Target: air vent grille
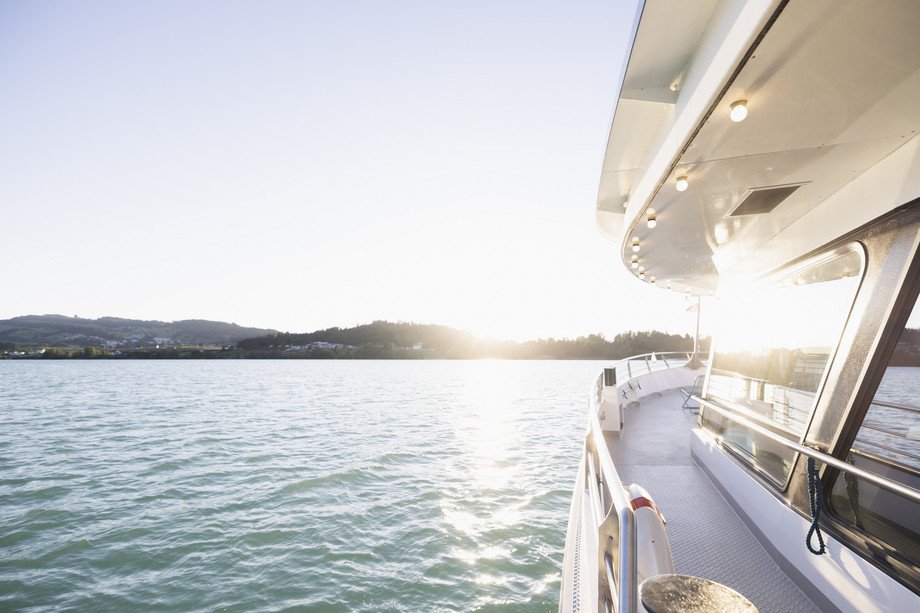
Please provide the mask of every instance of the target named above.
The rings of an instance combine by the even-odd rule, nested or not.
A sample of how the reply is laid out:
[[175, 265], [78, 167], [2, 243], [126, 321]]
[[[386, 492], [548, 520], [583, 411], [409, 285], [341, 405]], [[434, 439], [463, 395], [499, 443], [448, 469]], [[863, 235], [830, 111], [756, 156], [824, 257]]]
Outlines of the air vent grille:
[[731, 211], [728, 216], [734, 217], [769, 213], [804, 184], [791, 185], [775, 186], [755, 188], [748, 190], [738, 203]]

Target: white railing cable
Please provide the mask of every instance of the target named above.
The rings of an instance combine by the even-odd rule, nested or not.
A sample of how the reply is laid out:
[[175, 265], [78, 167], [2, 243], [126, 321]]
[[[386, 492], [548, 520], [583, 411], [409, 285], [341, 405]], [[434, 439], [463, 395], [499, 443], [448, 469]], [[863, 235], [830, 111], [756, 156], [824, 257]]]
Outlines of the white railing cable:
[[879, 487], [893, 492], [916, 503], [920, 504], [920, 491], [914, 489], [892, 480], [875, 474], [848, 463], [835, 457], [798, 443], [789, 440], [747, 419], [698, 396], [693, 396], [692, 399], [707, 409], [711, 410], [792, 450], [840, 470], [854, 475]]

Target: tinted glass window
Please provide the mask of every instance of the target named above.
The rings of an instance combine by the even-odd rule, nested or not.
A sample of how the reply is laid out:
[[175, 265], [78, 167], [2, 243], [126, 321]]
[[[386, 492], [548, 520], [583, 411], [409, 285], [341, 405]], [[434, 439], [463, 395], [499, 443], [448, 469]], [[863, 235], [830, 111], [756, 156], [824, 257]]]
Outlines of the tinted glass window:
[[[851, 464], [920, 490], [920, 309], [916, 304], [900, 338], [847, 459]], [[897, 553], [915, 565], [920, 565], [920, 509], [915, 503], [846, 473], [836, 479], [831, 490], [830, 502], [836, 515], [859, 530], [891, 546]]]
[[[820, 385], [837, 345], [858, 287], [862, 265], [862, 255], [856, 251], [837, 253], [791, 270], [764, 286], [740, 290], [721, 298], [707, 397], [791, 440], [799, 441], [809, 419]], [[709, 411], [704, 418], [704, 425], [715, 431], [739, 453], [777, 482], [784, 483], [795, 454], [783, 446]]]

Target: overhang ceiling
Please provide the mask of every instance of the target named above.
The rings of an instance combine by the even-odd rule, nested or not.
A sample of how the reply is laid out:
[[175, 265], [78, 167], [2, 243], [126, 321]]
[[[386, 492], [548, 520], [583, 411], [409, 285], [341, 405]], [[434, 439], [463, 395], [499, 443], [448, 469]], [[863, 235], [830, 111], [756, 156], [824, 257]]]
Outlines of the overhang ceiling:
[[[648, 280], [655, 276], [661, 286], [669, 283], [697, 291], [712, 291], [718, 279], [823, 201], [919, 134], [920, 120], [920, 0], [791, 0], [776, 19], [682, 152], [675, 152], [675, 163], [650, 200], [624, 228], [622, 256], [627, 265], [633, 255], [632, 238], [640, 239], [640, 261]], [[643, 160], [637, 159], [650, 137], [623, 128], [614, 136], [636, 140], [636, 145], [617, 148], [619, 159], [606, 159], [598, 206], [603, 211], [623, 210], [623, 194], [629, 191]], [[781, 185], [801, 185], [768, 213], [739, 216], [729, 215], [750, 190]], [[621, 95], [616, 113], [666, 114], [675, 111], [671, 103], [645, 104]], [[737, 124], [729, 119], [729, 105], [736, 100], [747, 100], [748, 117]], [[686, 174], [690, 187], [682, 193], [675, 190], [675, 178]], [[650, 209], [657, 215], [657, 228], [649, 230], [644, 222]], [[635, 81], [628, 70], [622, 91], [631, 91]], [[691, 21], [687, 29], [694, 31], [703, 26]]]

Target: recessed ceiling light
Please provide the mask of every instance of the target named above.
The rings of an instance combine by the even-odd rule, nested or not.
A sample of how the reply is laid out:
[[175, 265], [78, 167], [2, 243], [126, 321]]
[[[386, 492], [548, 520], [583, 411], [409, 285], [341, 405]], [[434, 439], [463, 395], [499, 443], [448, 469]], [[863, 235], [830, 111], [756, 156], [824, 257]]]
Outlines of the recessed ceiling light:
[[747, 100], [740, 100], [730, 104], [730, 119], [734, 122], [742, 122], [747, 116], [748, 112], [746, 106]]
[[632, 239], [632, 250], [635, 254], [636, 253], [640, 251], [640, 242], [637, 236]]
[[647, 217], [647, 227], [650, 229], [654, 229], [657, 225], [657, 219], [655, 214], [649, 214]]
[[681, 192], [686, 191], [689, 185], [688, 178], [687, 176], [683, 175], [676, 178], [676, 187], [677, 191]]

